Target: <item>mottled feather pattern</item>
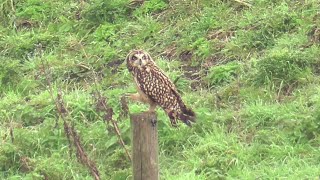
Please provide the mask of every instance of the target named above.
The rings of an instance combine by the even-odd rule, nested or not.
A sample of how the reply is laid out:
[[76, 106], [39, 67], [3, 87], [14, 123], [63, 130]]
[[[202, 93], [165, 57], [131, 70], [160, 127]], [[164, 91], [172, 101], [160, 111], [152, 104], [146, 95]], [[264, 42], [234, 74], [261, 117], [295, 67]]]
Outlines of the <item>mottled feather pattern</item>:
[[[186, 107], [176, 89], [174, 85], [166, 75], [158, 67], [153, 64], [149, 64], [148, 66], [140, 70], [136, 68], [134, 72], [136, 76], [139, 86], [139, 88], [155, 102], [165, 110], [169, 115], [172, 124], [176, 126], [176, 118], [182, 119], [188, 126], [191, 123], [187, 121], [188, 117], [184, 117], [182, 109], [186, 110]], [[193, 121], [195, 119], [191, 118], [189, 120]], [[194, 113], [189, 115], [194, 116]]]
[[162, 108], [179, 108], [178, 103], [178, 99], [172, 93], [173, 88], [172, 84], [168, 78], [160, 71], [158, 69], [156, 66], [153, 66], [149, 72], [145, 70], [139, 71], [136, 72], [138, 83], [139, 81], [139, 86], [144, 93], [150, 97], [153, 101], [158, 103]]
[[173, 126], [175, 126], [177, 122], [176, 121], [178, 118], [191, 127], [190, 121], [195, 121], [195, 116], [194, 112], [190, 109], [186, 107], [175, 87], [175, 86], [159, 67], [157, 67], [155, 63], [150, 59], [149, 63], [148, 63], [142, 67], [134, 67], [132, 66], [128, 67], [129, 71], [134, 75], [136, 83], [139, 89], [150, 99], [165, 110], [169, 117]]

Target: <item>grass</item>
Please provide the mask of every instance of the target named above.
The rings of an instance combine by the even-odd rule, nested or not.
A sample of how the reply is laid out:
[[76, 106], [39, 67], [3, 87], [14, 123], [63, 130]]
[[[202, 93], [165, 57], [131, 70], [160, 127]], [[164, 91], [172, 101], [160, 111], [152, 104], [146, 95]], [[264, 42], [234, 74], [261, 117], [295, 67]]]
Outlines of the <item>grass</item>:
[[[157, 63], [173, 80], [179, 78], [176, 84], [184, 100], [197, 113], [197, 123], [190, 129], [181, 123], [178, 128], [171, 128], [168, 117], [158, 108], [160, 157], [160, 179], [315, 179], [319, 177], [320, 113], [319, 63], [320, 43], [319, 31], [320, 27], [319, 14], [320, 5], [317, 0], [303, 1], [279, 1], [251, 0], [246, 3], [231, 0], [223, 1], [210, 1], [148, 0], [141, 4], [137, 1], [121, 0], [105, 1], [101, 0], [68, 2], [60, 0], [52, 1], [33, 0], [11, 1], [0, 2], [0, 125], [1, 144], [0, 149], [0, 179], [92, 179], [90, 172], [76, 157], [76, 148], [70, 155], [68, 139], [65, 133], [65, 121], [75, 128], [86, 154], [95, 164], [100, 173], [101, 179], [132, 179], [131, 166], [123, 147], [119, 143], [111, 123], [103, 122], [108, 114], [100, 110], [96, 98], [98, 92], [106, 99], [106, 103], [114, 112], [113, 119], [117, 121], [123, 140], [129, 150], [131, 141], [129, 119], [122, 115], [120, 97], [126, 93], [135, 92], [134, 82], [125, 65], [124, 58], [131, 49], [140, 48], [149, 51]], [[62, 92], [65, 107], [69, 112], [66, 117], [59, 115], [55, 104], [57, 92]], [[140, 112], [146, 110], [147, 106], [135, 103], [129, 103], [130, 112]]]

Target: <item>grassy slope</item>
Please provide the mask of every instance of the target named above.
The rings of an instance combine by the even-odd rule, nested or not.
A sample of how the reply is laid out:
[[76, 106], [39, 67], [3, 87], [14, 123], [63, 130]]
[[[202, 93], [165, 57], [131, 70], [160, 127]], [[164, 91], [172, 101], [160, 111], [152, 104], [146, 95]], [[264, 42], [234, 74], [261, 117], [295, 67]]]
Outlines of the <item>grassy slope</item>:
[[[106, 126], [98, 116], [92, 95], [97, 89], [106, 96], [118, 119], [123, 138], [130, 147], [130, 133], [128, 119], [119, 118], [120, 108], [120, 96], [124, 93], [135, 91], [133, 82], [123, 62], [125, 55], [133, 48], [147, 49], [172, 79], [180, 77], [177, 86], [182, 92], [183, 98], [197, 113], [198, 121], [191, 130], [181, 124], [179, 128], [173, 129], [163, 111], [159, 109], [160, 166], [162, 179], [221, 179], [294, 178], [301, 179], [318, 177], [320, 173], [319, 130], [320, 113], [318, 109], [320, 104], [319, 71], [320, 38], [319, 31], [320, 26], [319, 15], [320, 4], [317, 0], [303, 1], [285, 1], [252, 0], [250, 8], [233, 0], [219, 1], [203, 0], [199, 1], [161, 0], [146, 1], [143, 5], [129, 4], [129, 0], [115, 0], [107, 1], [99, 0], [72, 2], [60, 0], [51, 1], [31, 0], [20, 1], [12, 6], [11, 1], [1, 1], [0, 28], [0, 74], [1, 90], [0, 115], [1, 123], [0, 170], [0, 179], [42, 179], [46, 176], [52, 179], [92, 179], [87, 169], [77, 162], [75, 155], [69, 157], [68, 144], [60, 119], [58, 128], [54, 128], [57, 114], [45, 77], [50, 75], [54, 96], [58, 88], [62, 89], [65, 101], [70, 112], [68, 120], [73, 123], [81, 136], [82, 142], [90, 158], [95, 161], [103, 179], [125, 179], [131, 176], [130, 164], [112, 129]], [[139, 112], [147, 108], [143, 105], [130, 103], [131, 112]], [[96, 73], [98, 84], [94, 84], [93, 69]], [[11, 143], [10, 128], [15, 140]]]

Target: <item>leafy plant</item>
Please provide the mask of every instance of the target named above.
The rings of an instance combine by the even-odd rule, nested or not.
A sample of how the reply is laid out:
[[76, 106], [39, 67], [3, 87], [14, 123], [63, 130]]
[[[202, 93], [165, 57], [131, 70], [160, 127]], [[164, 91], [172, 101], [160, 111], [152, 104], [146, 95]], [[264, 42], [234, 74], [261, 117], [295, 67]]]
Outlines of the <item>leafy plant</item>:
[[310, 66], [312, 62], [304, 56], [304, 53], [295, 51], [292, 51], [288, 49], [281, 49], [279, 50], [277, 49], [270, 52], [263, 58], [257, 62], [257, 73], [255, 79], [258, 84], [267, 84], [270, 82], [276, 84], [277, 86], [284, 82], [285, 85], [289, 85], [294, 83], [301, 82], [305, 81], [311, 74]]
[[233, 80], [233, 79], [239, 72], [240, 68], [240, 64], [237, 62], [233, 61], [223, 65], [215, 66], [211, 67], [206, 78], [208, 83], [210, 86], [217, 85], [222, 85], [223, 83], [227, 83]]
[[101, 25], [95, 30], [94, 34], [95, 38], [99, 41], [103, 40], [104, 41], [111, 43], [117, 39], [116, 33], [118, 30], [118, 28], [114, 25], [108, 23], [106, 24]]
[[149, 1], [145, 1], [140, 8], [139, 8], [133, 13], [137, 16], [140, 16], [144, 14], [151, 14], [158, 13], [164, 10], [168, 7], [168, 2], [165, 0], [147, 0]]
[[191, 44], [191, 48], [194, 49], [195, 49], [195, 55], [200, 56], [198, 57], [206, 58], [210, 56], [212, 50], [211, 47], [212, 47], [210, 42], [204, 38], [200, 38], [198, 39], [194, 42]]
[[129, 1], [127, 0], [112, 0], [108, 1], [100, 0], [95, 0], [90, 2], [90, 6], [86, 6], [88, 7], [84, 10], [84, 18], [90, 21], [90, 23], [95, 24], [93, 25], [98, 25], [101, 23], [106, 22], [113, 23], [127, 16], [129, 11], [129, 6], [128, 8]]
[[2, 63], [0, 66], [0, 88], [1, 86], [0, 92], [4, 90], [5, 87], [12, 87], [10, 88], [16, 87], [16, 85], [20, 82], [22, 77], [21, 76], [20, 72], [22, 71], [22, 66], [18, 60], [8, 59], [2, 59]]
[[239, 52], [240, 51], [248, 52], [253, 51], [265, 49], [270, 46], [273, 46], [275, 43], [275, 39], [279, 37], [283, 34], [292, 31], [296, 28], [298, 24], [297, 15], [290, 11], [289, 4], [283, 2], [279, 5], [275, 7], [266, 8], [258, 9], [260, 8], [250, 11], [245, 12], [244, 15], [245, 19], [243, 21], [239, 21], [241, 29], [236, 32], [237, 37], [238, 38], [234, 40], [235, 46], [237, 46], [233, 48], [240, 48]]

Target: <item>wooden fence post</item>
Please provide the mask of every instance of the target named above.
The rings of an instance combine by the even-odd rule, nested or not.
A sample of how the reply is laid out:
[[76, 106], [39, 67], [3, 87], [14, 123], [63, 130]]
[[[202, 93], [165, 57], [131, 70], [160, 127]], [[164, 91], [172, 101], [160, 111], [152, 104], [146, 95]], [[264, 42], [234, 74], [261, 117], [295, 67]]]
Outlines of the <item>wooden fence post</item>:
[[133, 180], [159, 180], [158, 155], [158, 138], [157, 125], [156, 121], [157, 121], [156, 113], [144, 112], [143, 113], [135, 114], [130, 115], [131, 124], [132, 130], [132, 148], [133, 148], [132, 152], [133, 156], [132, 160], [133, 170]]

